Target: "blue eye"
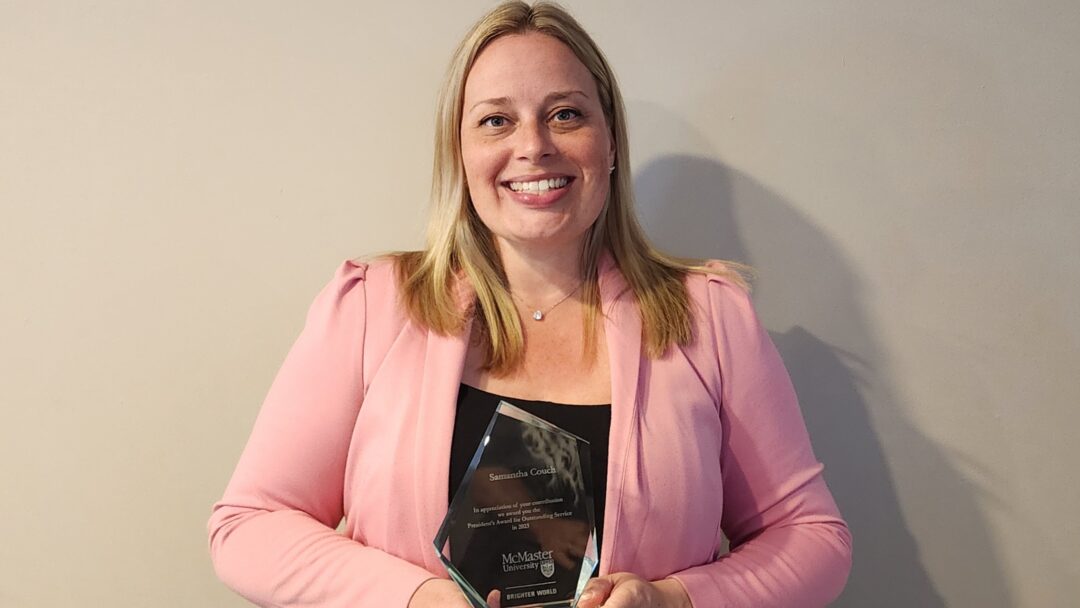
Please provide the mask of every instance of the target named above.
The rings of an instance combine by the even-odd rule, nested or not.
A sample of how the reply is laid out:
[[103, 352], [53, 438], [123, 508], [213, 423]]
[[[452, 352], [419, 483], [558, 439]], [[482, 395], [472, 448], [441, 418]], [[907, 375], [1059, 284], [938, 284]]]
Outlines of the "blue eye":
[[554, 116], [557, 120], [565, 122], [581, 116], [581, 113], [574, 109], [564, 108], [555, 113]]
[[482, 120], [480, 124], [498, 128], [505, 126], [505, 118], [501, 116], [491, 116]]

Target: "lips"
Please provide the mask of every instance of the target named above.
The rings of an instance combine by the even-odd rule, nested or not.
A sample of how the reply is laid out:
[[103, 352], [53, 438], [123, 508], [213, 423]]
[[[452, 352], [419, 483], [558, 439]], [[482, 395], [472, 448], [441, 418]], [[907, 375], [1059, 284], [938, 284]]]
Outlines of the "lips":
[[512, 199], [529, 207], [538, 208], [549, 206], [561, 198], [567, 191], [574, 180], [572, 176], [553, 174], [539, 174], [518, 176], [501, 183]]

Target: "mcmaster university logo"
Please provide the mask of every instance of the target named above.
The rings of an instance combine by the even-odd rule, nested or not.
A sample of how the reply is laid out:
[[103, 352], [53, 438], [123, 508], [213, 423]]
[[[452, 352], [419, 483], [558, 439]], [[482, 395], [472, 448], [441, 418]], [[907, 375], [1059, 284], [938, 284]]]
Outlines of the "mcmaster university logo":
[[540, 571], [546, 578], [550, 578], [554, 573], [555, 568], [553, 560], [549, 559], [540, 564]]

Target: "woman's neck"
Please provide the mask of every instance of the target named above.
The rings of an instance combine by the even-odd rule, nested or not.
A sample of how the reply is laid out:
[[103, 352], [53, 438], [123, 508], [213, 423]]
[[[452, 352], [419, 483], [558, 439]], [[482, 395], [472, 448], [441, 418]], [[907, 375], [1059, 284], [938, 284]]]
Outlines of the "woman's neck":
[[525, 247], [499, 243], [498, 247], [502, 265], [508, 279], [510, 290], [518, 300], [531, 306], [542, 306], [567, 294], [577, 288], [582, 281], [580, 263], [581, 258], [580, 249], [581, 245], [549, 248]]

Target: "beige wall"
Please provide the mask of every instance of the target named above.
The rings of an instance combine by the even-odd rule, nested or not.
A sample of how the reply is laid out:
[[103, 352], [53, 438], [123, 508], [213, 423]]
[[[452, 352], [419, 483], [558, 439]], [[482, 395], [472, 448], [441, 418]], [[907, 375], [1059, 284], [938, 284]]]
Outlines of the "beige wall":
[[[840, 606], [1066, 607], [1079, 594], [1077, 444], [1080, 344], [1080, 7], [1074, 2], [700, 2], [575, 2], [570, 5], [606, 50], [621, 77], [632, 120], [634, 162], [644, 221], [658, 242], [678, 253], [743, 259], [760, 269], [757, 304], [790, 366], [827, 478], [856, 534], [856, 567]], [[315, 293], [344, 257], [419, 244], [428, 178], [434, 92], [452, 45], [489, 2], [23, 2], [0, 2], [0, 354], [0, 519], [0, 605], [16, 607], [119, 606], [242, 606], [212, 575], [204, 531], [210, 505], [221, 493], [267, 388]]]

